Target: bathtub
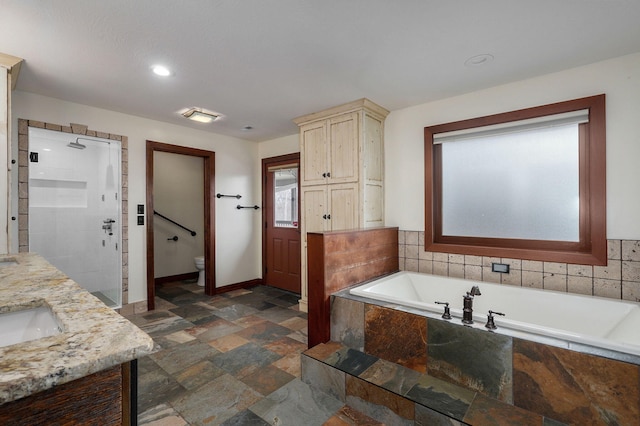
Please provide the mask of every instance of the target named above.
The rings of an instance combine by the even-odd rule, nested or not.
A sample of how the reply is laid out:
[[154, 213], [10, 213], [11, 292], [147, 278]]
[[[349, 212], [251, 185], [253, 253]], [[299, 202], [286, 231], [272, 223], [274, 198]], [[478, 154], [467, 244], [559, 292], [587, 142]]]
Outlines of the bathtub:
[[489, 310], [505, 313], [504, 317], [495, 315], [496, 331], [519, 337], [531, 335], [566, 343], [566, 347], [571, 348], [578, 344], [640, 356], [640, 304], [597, 297], [473, 281], [404, 271], [375, 280], [349, 290], [352, 295], [388, 302], [425, 311], [432, 317], [439, 317], [444, 311], [444, 306], [434, 302], [449, 302], [452, 317], [449, 321], [461, 324], [463, 297], [476, 284], [483, 293], [473, 299], [473, 327], [484, 329]]

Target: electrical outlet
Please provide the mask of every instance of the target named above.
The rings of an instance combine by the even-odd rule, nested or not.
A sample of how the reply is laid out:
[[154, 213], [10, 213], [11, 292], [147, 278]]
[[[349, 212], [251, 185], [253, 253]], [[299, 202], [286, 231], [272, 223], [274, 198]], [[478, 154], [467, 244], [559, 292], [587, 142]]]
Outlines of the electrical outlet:
[[492, 272], [505, 273], [509, 273], [510, 267], [510, 265], [508, 264], [496, 263], [492, 263]]

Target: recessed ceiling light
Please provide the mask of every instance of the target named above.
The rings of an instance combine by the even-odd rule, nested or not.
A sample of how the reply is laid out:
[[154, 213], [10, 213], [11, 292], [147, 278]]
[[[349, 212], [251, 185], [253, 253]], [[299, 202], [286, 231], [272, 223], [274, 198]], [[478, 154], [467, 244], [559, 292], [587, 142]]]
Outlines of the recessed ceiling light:
[[165, 66], [161, 65], [153, 65], [152, 68], [153, 73], [159, 76], [166, 77], [171, 75], [171, 71]]
[[494, 60], [494, 56], [490, 54], [480, 54], [469, 58], [464, 62], [465, 66], [474, 67], [481, 66], [493, 61]]
[[253, 126], [249, 125], [247, 125], [243, 127], [242, 130], [247, 131], [252, 130], [253, 128]]
[[193, 107], [182, 113], [183, 116], [191, 120], [203, 123], [209, 123], [214, 121], [220, 117], [220, 115], [212, 112], [206, 111], [200, 108]]

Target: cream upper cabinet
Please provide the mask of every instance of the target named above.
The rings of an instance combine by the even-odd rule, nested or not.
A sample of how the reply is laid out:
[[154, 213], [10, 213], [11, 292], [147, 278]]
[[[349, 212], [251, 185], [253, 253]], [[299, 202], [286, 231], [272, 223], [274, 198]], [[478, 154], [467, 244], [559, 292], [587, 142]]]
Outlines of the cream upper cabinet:
[[301, 159], [303, 160], [301, 186], [350, 182], [357, 182], [359, 175], [359, 147], [358, 132], [359, 128], [358, 113], [348, 113], [329, 119], [310, 123], [301, 127]]
[[302, 260], [302, 295], [299, 308], [306, 311], [307, 277], [306, 233], [384, 226], [384, 162], [383, 123], [389, 111], [364, 98], [353, 102], [297, 118], [293, 121], [300, 127], [301, 179], [301, 204]]

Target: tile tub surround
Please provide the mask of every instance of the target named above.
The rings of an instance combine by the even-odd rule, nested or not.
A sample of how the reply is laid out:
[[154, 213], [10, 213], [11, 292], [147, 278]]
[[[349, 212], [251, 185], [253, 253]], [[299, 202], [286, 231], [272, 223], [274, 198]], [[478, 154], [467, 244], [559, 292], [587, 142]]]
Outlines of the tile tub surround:
[[[400, 269], [403, 270], [511, 285], [537, 288], [640, 302], [640, 240], [608, 240], [608, 266], [595, 266], [489, 257], [432, 252], [425, 252], [424, 247], [424, 231], [400, 231], [398, 236]], [[510, 272], [506, 274], [491, 272], [491, 266], [493, 262], [510, 264]]]
[[564, 424], [541, 415], [503, 402], [499, 400], [431, 376], [344, 346], [336, 342], [329, 342], [305, 351], [302, 355], [302, 380], [317, 390], [331, 395], [368, 416], [384, 424], [403, 425], [493, 425], [526, 425], [547, 426]]
[[0, 348], [0, 404], [18, 399], [138, 358], [152, 352], [153, 340], [137, 327], [94, 297], [38, 255], [31, 253], [7, 255], [17, 261], [16, 266], [4, 266], [0, 268], [0, 313], [38, 306], [45, 304], [50, 307], [63, 328], [63, 333], [53, 336]]
[[[422, 315], [426, 330], [425, 347], [426, 352], [425, 365], [411, 365], [410, 369], [416, 373], [423, 371], [434, 380], [439, 380], [518, 408], [560, 421], [574, 424], [634, 424], [640, 416], [640, 363], [615, 360], [611, 351], [601, 351], [600, 356], [557, 347], [469, 327], [434, 316]], [[394, 365], [386, 370], [407, 369], [400, 365], [402, 359], [415, 359], [415, 347], [408, 345], [406, 354], [402, 354], [407, 331], [400, 329], [402, 324], [415, 321], [420, 312], [414, 309], [398, 307], [392, 304], [353, 296], [344, 290], [332, 296], [332, 339], [339, 345], [356, 344], [367, 356], [376, 353], [377, 357]], [[384, 326], [388, 338], [380, 339], [380, 326], [375, 331], [367, 325], [366, 312], [374, 309], [396, 310], [395, 314], [387, 314], [387, 318], [408, 317], [400, 320], [388, 320]], [[406, 391], [413, 379], [387, 379], [385, 383], [400, 382]], [[358, 376], [377, 376], [366, 370]], [[387, 347], [396, 348], [392, 353], [384, 353]], [[359, 320], [353, 312], [363, 312]], [[346, 341], [340, 341], [341, 336], [350, 336]], [[361, 336], [357, 340], [351, 336]], [[383, 344], [382, 348], [374, 347]], [[453, 417], [462, 420], [458, 415]]]

